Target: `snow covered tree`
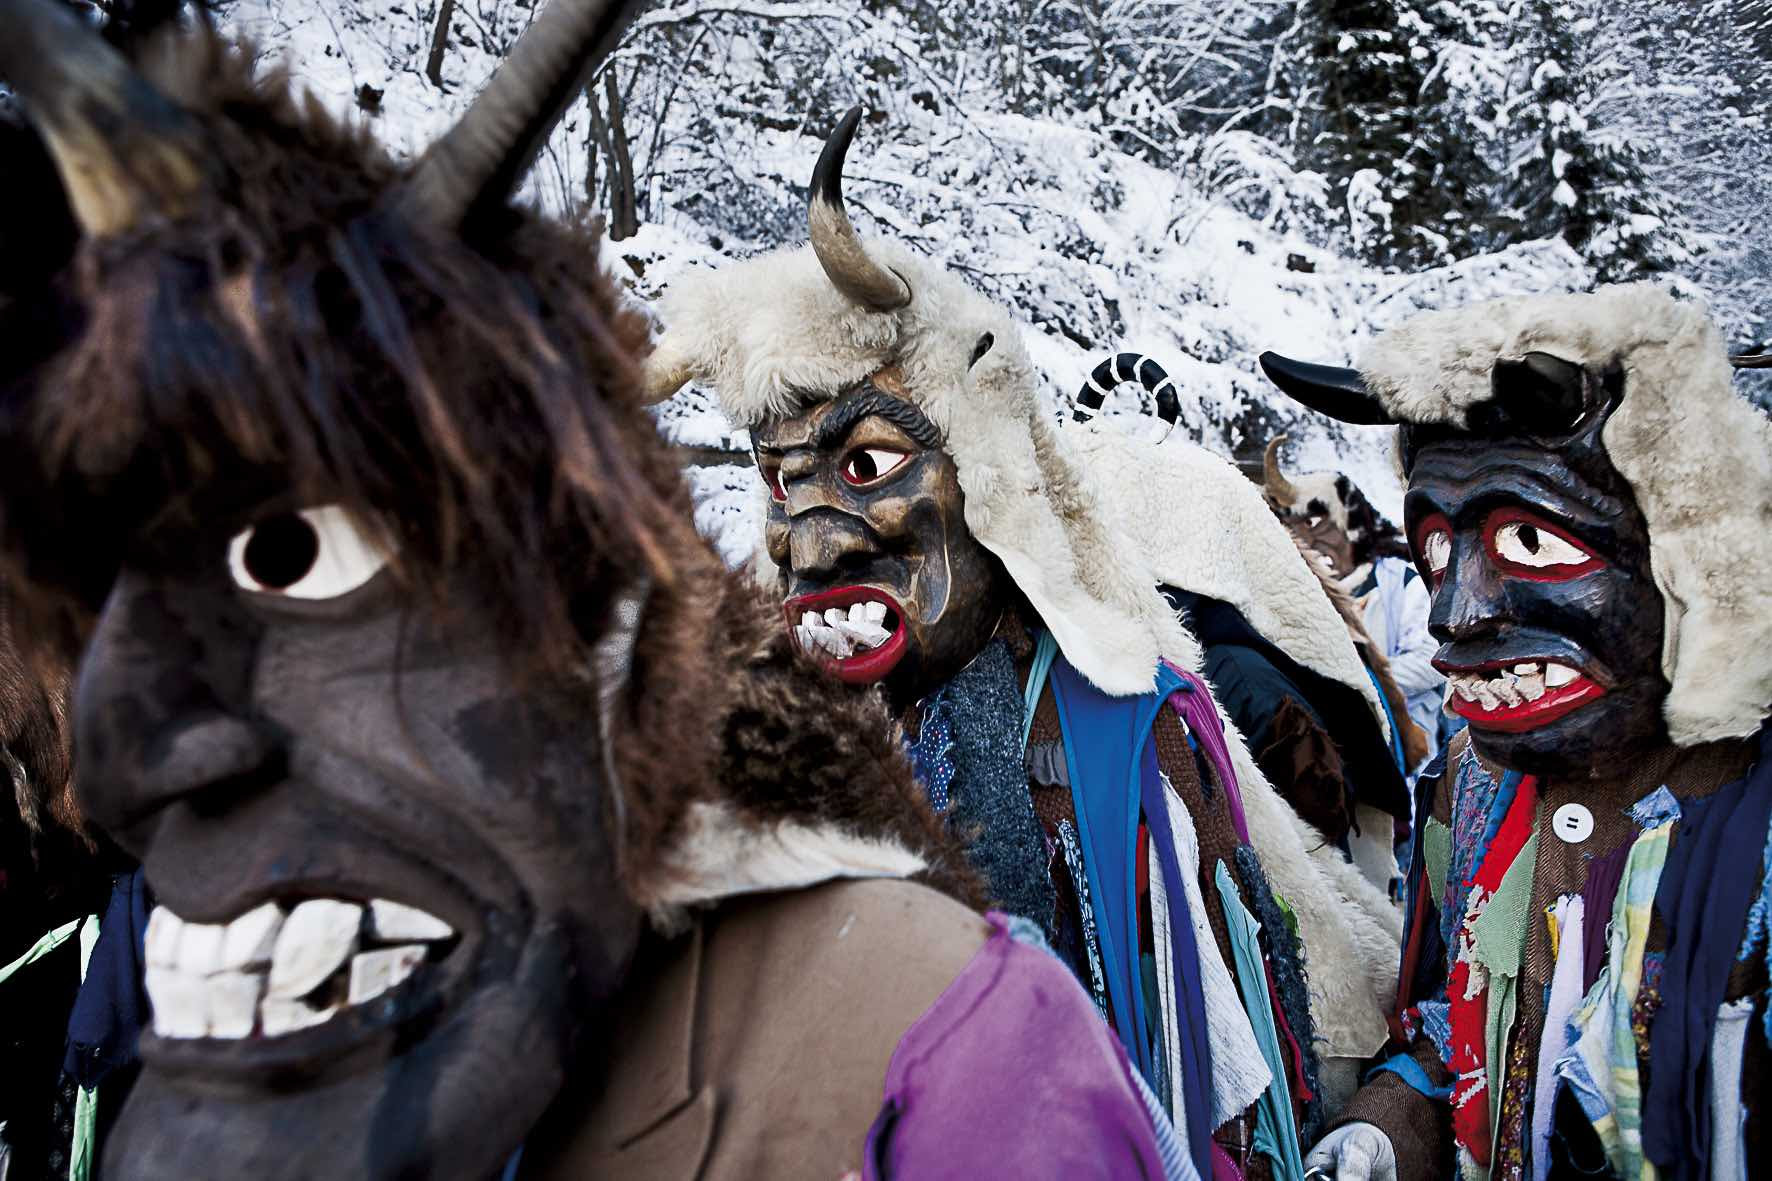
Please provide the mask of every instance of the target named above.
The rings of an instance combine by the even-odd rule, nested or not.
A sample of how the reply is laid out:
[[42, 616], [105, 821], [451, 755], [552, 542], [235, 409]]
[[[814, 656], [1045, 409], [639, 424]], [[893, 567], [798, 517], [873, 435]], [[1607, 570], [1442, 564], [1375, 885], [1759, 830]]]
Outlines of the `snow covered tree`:
[[1653, 177], [1658, 145], [1613, 117], [1616, 107], [1607, 100], [1632, 87], [1631, 69], [1618, 51], [1630, 43], [1628, 38], [1606, 38], [1592, 0], [1520, 0], [1518, 27], [1522, 30], [1516, 68], [1524, 79], [1523, 98], [1513, 120], [1521, 143], [1510, 170], [1512, 205], [1519, 219], [1520, 237], [1560, 236], [1592, 263], [1600, 280], [1615, 281], [1673, 270], [1693, 257], [1695, 241], [1674, 200]]

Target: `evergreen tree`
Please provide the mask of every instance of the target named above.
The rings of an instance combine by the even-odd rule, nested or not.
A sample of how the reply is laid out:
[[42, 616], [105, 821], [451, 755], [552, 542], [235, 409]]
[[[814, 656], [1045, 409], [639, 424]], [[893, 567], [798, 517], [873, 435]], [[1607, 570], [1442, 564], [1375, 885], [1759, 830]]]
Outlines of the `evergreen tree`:
[[1347, 209], [1349, 234], [1358, 253], [1380, 264], [1416, 267], [1465, 256], [1483, 248], [1496, 236], [1486, 212], [1497, 166], [1488, 156], [1498, 79], [1493, 38], [1504, 19], [1490, 0], [1454, 4], [1443, 0], [1300, 0], [1293, 25], [1279, 42], [1270, 82], [1270, 103], [1288, 117], [1281, 131], [1290, 141], [1298, 165], [1326, 175], [1338, 205]]
[[1647, 140], [1603, 119], [1602, 100], [1609, 86], [1628, 86], [1628, 69], [1612, 54], [1594, 52], [1597, 23], [1585, 0], [1521, 0], [1519, 69], [1526, 98], [1516, 122], [1524, 140], [1510, 172], [1520, 237], [1560, 236], [1594, 265], [1598, 279], [1615, 281], [1668, 271], [1692, 259], [1692, 238], [1672, 199], [1651, 178], [1655, 147]]

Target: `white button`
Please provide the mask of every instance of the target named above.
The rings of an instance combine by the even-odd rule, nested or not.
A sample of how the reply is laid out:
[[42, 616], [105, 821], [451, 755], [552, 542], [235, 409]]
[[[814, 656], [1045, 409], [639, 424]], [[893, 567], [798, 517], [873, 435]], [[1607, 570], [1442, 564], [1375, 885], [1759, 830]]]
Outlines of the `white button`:
[[1559, 807], [1553, 815], [1551, 825], [1553, 831], [1559, 838], [1568, 843], [1575, 844], [1586, 840], [1593, 833], [1594, 821], [1592, 813], [1586, 807], [1576, 803], [1568, 803]]

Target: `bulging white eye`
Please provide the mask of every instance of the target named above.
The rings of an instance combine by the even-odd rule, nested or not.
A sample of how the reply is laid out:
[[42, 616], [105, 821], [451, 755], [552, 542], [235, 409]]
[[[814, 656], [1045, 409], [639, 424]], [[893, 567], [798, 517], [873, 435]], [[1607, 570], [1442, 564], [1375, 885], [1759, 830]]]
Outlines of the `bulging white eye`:
[[335, 599], [363, 585], [385, 566], [387, 557], [358, 530], [340, 506], [326, 505], [263, 518], [231, 538], [228, 555], [230, 574], [238, 586], [254, 592], [308, 600]]
[[1421, 544], [1423, 560], [1430, 574], [1438, 575], [1443, 574], [1450, 561], [1452, 546], [1450, 534], [1446, 530], [1436, 529], [1424, 534]]
[[1593, 562], [1594, 556], [1553, 532], [1527, 521], [1516, 520], [1501, 524], [1494, 529], [1492, 542], [1497, 557], [1506, 562], [1525, 567], [1548, 568], [1583, 565]]

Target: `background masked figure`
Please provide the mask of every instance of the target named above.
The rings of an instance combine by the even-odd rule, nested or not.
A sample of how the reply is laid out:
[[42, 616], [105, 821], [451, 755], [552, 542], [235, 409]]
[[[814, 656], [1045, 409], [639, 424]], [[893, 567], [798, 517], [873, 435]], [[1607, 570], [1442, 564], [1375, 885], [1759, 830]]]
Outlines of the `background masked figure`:
[[[1291, 530], [1308, 557], [1357, 607], [1359, 632], [1404, 701], [1407, 714], [1422, 732], [1428, 756], [1438, 751], [1446, 679], [1431, 665], [1437, 646], [1427, 628], [1430, 592], [1415, 568], [1402, 532], [1381, 514], [1344, 473], [1315, 472], [1288, 476], [1278, 456], [1287, 436], [1271, 439], [1265, 452], [1263, 489], [1280, 520]], [[1418, 769], [1425, 756], [1408, 762], [1410, 772]]]
[[[696, 378], [714, 388], [730, 418], [749, 428], [769, 502], [757, 572], [782, 600], [782, 627], [846, 681], [879, 685], [903, 723], [930, 802], [964, 838], [994, 900], [1040, 924], [1088, 988], [1186, 1137], [1195, 1169], [1210, 1176], [1215, 1152], [1297, 1171], [1294, 1099], [1310, 1125], [1324, 1106], [1318, 1055], [1364, 1057], [1384, 1039], [1375, 998], [1395, 964], [1385, 900], [1274, 795], [1196, 674], [1200, 651], [1157, 589], [1159, 579], [1105, 498], [1110, 487], [1090, 474], [1139, 461], [1115, 434], [1059, 435], [1045, 423], [1016, 324], [960, 281], [903, 250], [859, 240], [840, 202], [840, 166], [861, 114], [844, 118], [826, 146], [812, 182], [811, 245], [678, 279], [661, 306], [666, 330], [648, 370], [655, 397]], [[1253, 515], [1308, 584], [1308, 572], [1249, 484], [1223, 463], [1219, 479], [1242, 484]], [[1348, 649], [1345, 632], [1323, 604], [1329, 634]]]
[[645, 327], [595, 265], [595, 240], [506, 205], [510, 186], [624, 13], [612, 5], [563, 0], [542, 11], [465, 117], [409, 170], [249, 69], [256, 55], [199, 36], [166, 45], [140, 73], [48, 2], [0, 0], [0, 66], [50, 147], [83, 239], [64, 277], [75, 328], [0, 400], [0, 540], [24, 638], [84, 652], [71, 702], [80, 806], [141, 863], [156, 897], [144, 940], [153, 1029], [141, 1039], [142, 1074], [105, 1149], [105, 1177], [694, 1177], [1163, 1176], [1157, 1128], [1126, 1059], [1064, 967], [967, 907], [977, 885], [919, 792], [878, 702], [842, 693], [792, 646], [771, 613], [695, 534], [678, 468], [640, 404]]
[[1354, 422], [1400, 422], [1408, 530], [1422, 575], [1434, 590], [1430, 626], [1468, 732], [1454, 740], [1442, 769], [1421, 779], [1423, 823], [1408, 889], [1408, 931], [1396, 1023], [1399, 1048], [1312, 1157], [1346, 1176], [1594, 1176], [1743, 1177], [1768, 1158], [1768, 877], [1772, 774], [1765, 720], [1772, 707], [1772, 424], [1732, 391], [1728, 357], [1702, 311], [1643, 284], [1574, 295], [1507, 300], [1420, 317], [1385, 335], [1354, 373], [1263, 356], [1269, 375], [1305, 403]]

